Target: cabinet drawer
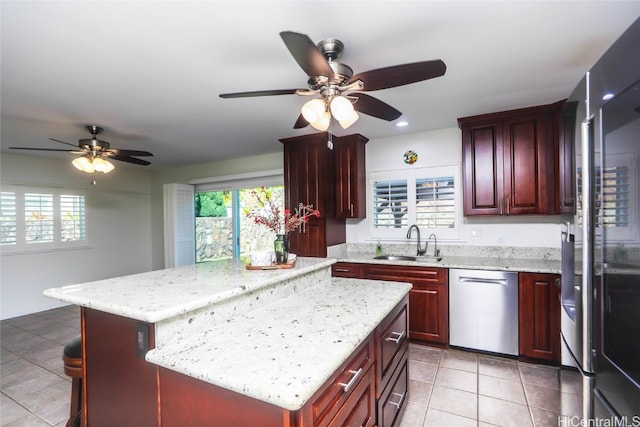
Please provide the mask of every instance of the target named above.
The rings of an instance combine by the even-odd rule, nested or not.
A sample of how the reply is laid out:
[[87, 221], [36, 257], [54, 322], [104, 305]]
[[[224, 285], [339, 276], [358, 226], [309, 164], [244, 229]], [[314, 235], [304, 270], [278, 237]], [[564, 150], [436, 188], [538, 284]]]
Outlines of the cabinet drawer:
[[387, 322], [381, 324], [377, 336], [377, 340], [379, 361], [378, 366], [380, 377], [380, 384], [378, 388], [378, 396], [386, 386], [386, 384], [405, 352], [408, 346], [408, 320], [407, 305], [406, 303], [394, 311]]
[[399, 367], [394, 373], [388, 386], [381, 397], [378, 401], [378, 427], [392, 427], [406, 400], [408, 391], [408, 382], [407, 357], [405, 352]]
[[350, 398], [353, 393], [368, 375], [374, 362], [374, 341], [373, 336], [367, 339], [341, 367], [336, 372], [315, 396], [311, 399], [311, 406], [313, 425], [327, 425], [337, 414]]
[[347, 400], [338, 411], [336, 415], [327, 426], [332, 427], [371, 427], [375, 425], [376, 418], [375, 383], [374, 369], [370, 367], [365, 376], [349, 396]]
[[429, 267], [392, 265], [369, 264], [367, 278], [374, 280], [386, 280], [406, 282], [413, 282], [416, 278], [426, 282], [448, 284], [448, 269], [439, 267]]
[[362, 278], [363, 265], [358, 263], [349, 263], [339, 262], [332, 265], [332, 276], [336, 277], [355, 278]]

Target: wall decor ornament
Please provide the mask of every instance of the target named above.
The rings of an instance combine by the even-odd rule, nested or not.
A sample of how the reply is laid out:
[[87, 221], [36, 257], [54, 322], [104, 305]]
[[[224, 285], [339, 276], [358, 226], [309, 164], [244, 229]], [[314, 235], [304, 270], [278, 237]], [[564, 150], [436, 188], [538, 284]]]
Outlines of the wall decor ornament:
[[418, 161], [418, 155], [415, 151], [411, 150], [409, 150], [404, 153], [404, 160], [405, 164], [412, 165]]

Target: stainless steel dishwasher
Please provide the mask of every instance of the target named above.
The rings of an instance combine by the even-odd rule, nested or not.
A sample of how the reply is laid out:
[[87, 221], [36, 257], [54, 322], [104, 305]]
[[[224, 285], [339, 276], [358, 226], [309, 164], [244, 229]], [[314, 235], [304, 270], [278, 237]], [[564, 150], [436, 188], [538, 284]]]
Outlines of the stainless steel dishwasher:
[[450, 294], [449, 296], [450, 332], [449, 345], [472, 349], [518, 356], [518, 272], [510, 272], [479, 270], [449, 269]]

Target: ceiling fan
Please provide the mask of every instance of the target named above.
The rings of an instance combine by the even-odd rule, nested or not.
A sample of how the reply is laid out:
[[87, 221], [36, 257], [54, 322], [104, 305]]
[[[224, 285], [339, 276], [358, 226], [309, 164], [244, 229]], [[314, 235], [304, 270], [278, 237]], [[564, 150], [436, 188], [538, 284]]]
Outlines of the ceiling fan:
[[107, 159], [112, 159], [128, 163], [143, 165], [150, 165], [149, 161], [137, 158], [137, 157], [154, 156], [151, 152], [143, 151], [131, 150], [111, 148], [110, 144], [106, 141], [100, 140], [97, 136], [105, 130], [103, 128], [95, 125], [88, 125], [84, 127], [91, 133], [91, 138], [80, 139], [77, 145], [49, 137], [50, 140], [74, 147], [76, 149], [59, 149], [20, 147], [10, 147], [10, 149], [25, 150], [66, 152], [82, 155], [73, 160], [73, 165], [77, 168], [87, 173], [100, 172], [107, 173], [115, 168]]
[[220, 98], [235, 98], [295, 94], [305, 96], [321, 95], [304, 104], [301, 113], [294, 125], [295, 130], [310, 125], [319, 130], [327, 130], [332, 117], [345, 129], [352, 125], [358, 118], [357, 112], [392, 122], [403, 114], [393, 107], [380, 100], [361, 92], [381, 90], [414, 83], [442, 76], [446, 70], [446, 66], [442, 60], [432, 60], [392, 66], [362, 72], [354, 75], [353, 70], [347, 65], [337, 61], [345, 46], [340, 40], [334, 39], [323, 40], [316, 45], [307, 35], [288, 31], [279, 33], [286, 46], [299, 65], [309, 76], [308, 89], [288, 89], [255, 91], [219, 94]]

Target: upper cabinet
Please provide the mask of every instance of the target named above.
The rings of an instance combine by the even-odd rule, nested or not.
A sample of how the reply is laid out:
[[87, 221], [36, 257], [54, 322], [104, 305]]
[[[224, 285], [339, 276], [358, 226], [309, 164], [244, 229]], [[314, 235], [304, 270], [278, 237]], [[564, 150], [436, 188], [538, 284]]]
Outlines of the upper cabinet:
[[459, 118], [458, 122], [462, 132], [462, 146], [464, 215], [504, 215], [555, 214], [559, 213], [558, 193], [559, 177], [559, 116], [563, 101], [554, 104], [469, 117]]
[[365, 144], [369, 139], [359, 134], [353, 134], [334, 139], [335, 163], [335, 187], [336, 218], [366, 218], [366, 182], [365, 159]]
[[285, 206], [294, 209], [299, 203], [310, 204], [320, 211], [320, 218], [311, 217], [308, 223], [295, 232], [289, 233], [290, 241], [290, 251], [300, 256], [327, 257], [327, 247], [346, 242], [345, 219], [336, 217], [335, 200], [335, 153], [327, 145], [330, 134], [323, 132], [313, 134], [281, 139], [284, 146], [284, 166]]

